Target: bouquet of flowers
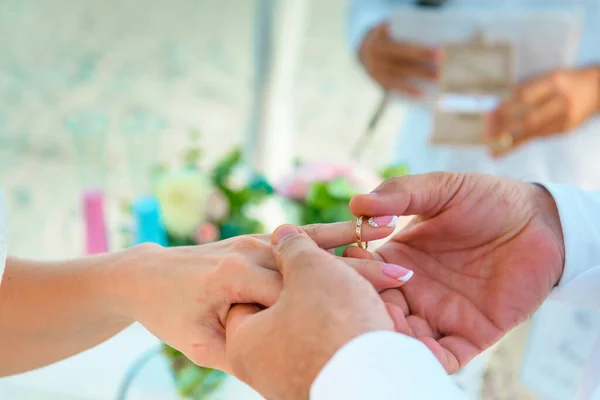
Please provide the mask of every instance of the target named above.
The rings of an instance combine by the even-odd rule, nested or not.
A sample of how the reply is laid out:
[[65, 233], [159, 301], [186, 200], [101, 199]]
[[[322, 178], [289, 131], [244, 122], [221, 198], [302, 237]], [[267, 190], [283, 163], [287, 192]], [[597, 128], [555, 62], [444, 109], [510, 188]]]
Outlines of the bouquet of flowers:
[[[263, 224], [251, 215], [251, 209], [274, 194], [274, 190], [262, 177], [248, 173], [242, 164], [240, 150], [235, 150], [221, 159], [210, 172], [203, 171], [199, 163], [201, 155], [200, 148], [196, 145], [186, 149], [183, 165], [178, 168], [158, 167], [155, 172], [154, 181], [154, 197], [159, 204], [161, 224], [164, 229], [164, 246], [182, 246], [208, 243], [246, 234], [263, 233]], [[224, 372], [197, 366], [181, 353], [167, 345], [163, 345], [162, 353], [169, 361], [180, 395], [185, 398], [194, 399], [202, 399], [219, 387], [226, 377]]]
[[[277, 193], [289, 201], [292, 205], [297, 222], [302, 225], [317, 223], [330, 223], [350, 220], [354, 218], [347, 207], [351, 198], [357, 194], [369, 192], [379, 185], [383, 179], [404, 175], [408, 173], [408, 167], [404, 164], [390, 166], [386, 168], [378, 175], [374, 174], [355, 164], [313, 163], [307, 163], [299, 165], [287, 180], [277, 187]], [[335, 250], [337, 255], [343, 252], [343, 248]]]

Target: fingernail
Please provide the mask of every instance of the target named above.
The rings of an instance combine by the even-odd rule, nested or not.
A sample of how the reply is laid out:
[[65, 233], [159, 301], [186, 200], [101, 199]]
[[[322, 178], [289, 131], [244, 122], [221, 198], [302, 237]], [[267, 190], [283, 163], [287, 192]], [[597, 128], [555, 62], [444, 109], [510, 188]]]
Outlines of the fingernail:
[[296, 226], [292, 225], [283, 225], [275, 230], [272, 235], [272, 240], [275, 245], [285, 238], [296, 234], [300, 233], [299, 229]]
[[381, 268], [384, 274], [389, 277], [405, 283], [414, 275], [413, 271], [403, 267], [397, 265], [391, 264], [383, 264]]
[[368, 221], [369, 225], [375, 228], [386, 227], [395, 227], [397, 222], [398, 217], [396, 216], [382, 216], [378, 217], [371, 217]]
[[368, 194], [368, 197], [373, 198], [379, 198], [379, 194], [376, 192], [372, 192]]

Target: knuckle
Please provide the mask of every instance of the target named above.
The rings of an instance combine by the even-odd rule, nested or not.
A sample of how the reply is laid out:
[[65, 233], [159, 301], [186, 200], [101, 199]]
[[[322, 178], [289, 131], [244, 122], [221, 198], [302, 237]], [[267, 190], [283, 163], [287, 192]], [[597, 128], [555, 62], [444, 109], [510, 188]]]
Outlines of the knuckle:
[[379, 185], [373, 192], [383, 194], [388, 193], [392, 193], [397, 192], [398, 188], [402, 187], [403, 183], [406, 183], [406, 177], [394, 177], [386, 180]]
[[535, 131], [538, 125], [538, 116], [535, 114], [529, 114], [524, 118], [523, 123], [523, 127], [525, 132], [531, 132]]
[[277, 253], [281, 255], [285, 255], [287, 257], [294, 257], [300, 251], [299, 246], [302, 242], [301, 238], [297, 235], [285, 238], [280, 241], [277, 246]]
[[283, 258], [291, 262], [298, 263], [305, 263], [314, 258], [315, 254], [319, 254], [316, 251], [316, 247], [306, 246], [304, 240], [300, 237], [293, 237], [286, 240], [282, 241], [279, 246], [278, 251], [278, 257]]
[[247, 260], [241, 255], [237, 253], [232, 252], [223, 257], [219, 264], [217, 270], [217, 274], [225, 276], [239, 274], [243, 272], [246, 268], [248, 264]]
[[311, 238], [315, 238], [320, 236], [323, 232], [323, 224], [311, 224], [303, 227], [304, 232]]
[[231, 243], [231, 251], [236, 252], [243, 253], [250, 250], [266, 248], [267, 244], [255, 236], [240, 236], [233, 239]]
[[365, 274], [373, 265], [372, 261], [371, 260], [363, 259], [354, 260], [352, 265], [356, 271], [362, 274]]
[[563, 109], [567, 115], [571, 115], [575, 107], [574, 102], [574, 100], [570, 98], [567, 94], [563, 92], [559, 92], [557, 95], [558, 100], [561, 104]]

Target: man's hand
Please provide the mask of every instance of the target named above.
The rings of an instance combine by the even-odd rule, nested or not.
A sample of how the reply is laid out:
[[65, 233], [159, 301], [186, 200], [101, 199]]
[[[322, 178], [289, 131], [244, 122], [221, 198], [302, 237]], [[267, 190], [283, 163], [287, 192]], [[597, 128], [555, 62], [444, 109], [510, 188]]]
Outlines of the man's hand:
[[386, 181], [371, 194], [354, 197], [350, 206], [354, 215], [417, 215], [409, 225], [376, 251], [374, 255], [357, 248], [347, 249], [347, 256], [369, 258], [405, 266], [415, 271], [414, 276], [401, 290], [389, 290], [382, 294], [384, 301], [396, 304], [389, 307], [398, 331], [417, 337], [427, 345], [450, 373], [456, 372], [475, 356], [489, 347], [515, 326], [529, 317], [542, 303], [561, 277], [565, 257], [561, 225], [554, 200], [546, 190], [538, 186], [486, 175], [445, 173], [407, 176]]
[[439, 67], [442, 58], [439, 50], [422, 46], [417, 44], [396, 42], [390, 38], [387, 24], [382, 24], [371, 30], [366, 36], [362, 43], [360, 51], [360, 58], [367, 71], [376, 82], [386, 89], [399, 91], [410, 95], [417, 96], [421, 94], [420, 90], [415, 84], [415, 80], [434, 81], [438, 79]]
[[[505, 102], [491, 115], [488, 129], [486, 133], [486, 139], [492, 146], [493, 155], [500, 156], [535, 138], [565, 133], [580, 126], [596, 113], [600, 111], [600, 67], [590, 67], [588, 68], [564, 70], [553, 72], [522, 83], [511, 98]], [[507, 141], [501, 139], [509, 134], [512, 139]], [[504, 143], [504, 146], [494, 147], [494, 143]]]
[[[312, 383], [321, 369], [339, 348], [352, 339], [369, 331], [392, 330], [394, 326], [379, 295], [372, 285], [340, 259], [319, 248], [316, 243], [298, 228], [290, 225], [284, 225], [276, 230], [272, 236], [274, 252], [278, 267], [283, 277], [283, 289], [279, 298], [274, 305], [263, 311], [252, 305], [235, 305], [228, 314], [226, 329], [226, 352], [235, 375], [270, 399], [306, 399]], [[384, 267], [406, 273], [402, 268], [390, 265]]]

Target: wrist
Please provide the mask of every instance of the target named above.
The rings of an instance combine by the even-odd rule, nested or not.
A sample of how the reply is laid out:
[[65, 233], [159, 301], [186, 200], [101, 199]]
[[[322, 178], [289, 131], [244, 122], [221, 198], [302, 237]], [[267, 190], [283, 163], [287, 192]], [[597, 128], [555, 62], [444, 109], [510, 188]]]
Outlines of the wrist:
[[106, 306], [116, 318], [127, 319], [130, 323], [137, 320], [140, 313], [140, 308], [144, 303], [144, 297], [151, 287], [148, 282], [152, 271], [151, 266], [161, 261], [164, 248], [154, 244], [141, 244], [116, 253], [106, 255], [109, 259], [102, 265], [104, 272], [99, 280], [99, 290]]
[[531, 184], [533, 201], [537, 216], [540, 218], [544, 226], [554, 237], [554, 243], [557, 249], [557, 258], [555, 263], [549, 267], [551, 270], [553, 286], [557, 285], [563, 273], [565, 262], [565, 247], [562, 226], [557, 205], [551, 193], [543, 186], [536, 184]]

